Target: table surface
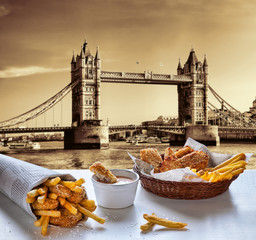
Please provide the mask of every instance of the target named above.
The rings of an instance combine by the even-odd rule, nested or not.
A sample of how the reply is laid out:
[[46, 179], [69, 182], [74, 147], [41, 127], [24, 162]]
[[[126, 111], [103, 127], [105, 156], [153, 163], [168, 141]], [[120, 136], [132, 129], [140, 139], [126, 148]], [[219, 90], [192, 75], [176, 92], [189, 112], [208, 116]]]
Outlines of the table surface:
[[[143, 189], [139, 183], [134, 204], [128, 208], [115, 210], [103, 208], [98, 206], [95, 212], [97, 215], [106, 219], [106, 223], [102, 225], [91, 219], [73, 228], [63, 228], [52, 226], [48, 226], [48, 237], [42, 237], [40, 233], [41, 229], [33, 226], [34, 219], [30, 216], [22, 209], [0, 192], [0, 239], [73, 239], [85, 239], [89, 240], [108, 239], [154, 239], [158, 238], [163, 239], [187, 239], [192, 240], [205, 239], [209, 240], [214, 239], [247, 239], [255, 239], [256, 233], [255, 219], [256, 215], [256, 170], [247, 170], [234, 181], [226, 192], [214, 198], [199, 200], [186, 200], [170, 199], [157, 196]], [[160, 226], [155, 226], [152, 231], [144, 233], [140, 231], [140, 226], [146, 222], [143, 218], [144, 213], [150, 214], [153, 212], [160, 217], [176, 221], [184, 222], [188, 224], [187, 228], [182, 230], [170, 229]], [[56, 170], [62, 173], [70, 173], [76, 178], [84, 177], [86, 181], [85, 185], [89, 198], [95, 200], [94, 192], [91, 180], [92, 173], [88, 170]]]

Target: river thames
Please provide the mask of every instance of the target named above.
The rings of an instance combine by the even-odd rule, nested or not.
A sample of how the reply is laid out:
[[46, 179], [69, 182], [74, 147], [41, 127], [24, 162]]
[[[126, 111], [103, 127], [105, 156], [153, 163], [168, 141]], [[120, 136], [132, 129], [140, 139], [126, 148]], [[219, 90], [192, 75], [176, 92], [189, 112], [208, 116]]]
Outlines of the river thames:
[[[110, 142], [110, 149], [106, 149], [98, 150], [100, 149], [80, 150], [64, 150], [63, 147], [64, 143], [61, 141], [49, 141], [47, 142], [40, 142], [41, 148], [37, 150], [27, 149], [10, 149], [7, 147], [0, 147], [0, 153], [28, 162], [51, 169], [87, 169], [90, 165], [96, 161], [102, 162], [106, 167], [114, 169], [124, 169], [126, 168], [131, 169], [133, 166], [133, 162], [127, 152], [136, 157], [139, 157], [141, 148], [156, 147], [160, 153], [164, 153], [165, 148], [169, 146], [169, 144], [153, 144], [146, 143], [135, 145], [131, 145], [125, 142]], [[253, 153], [253, 154], [247, 165], [247, 169], [256, 169], [256, 144], [250, 143], [221, 143], [220, 146], [209, 146], [208, 149], [212, 152], [230, 154], [234, 154], [242, 152], [247, 153]], [[175, 150], [179, 148], [179, 146], [171, 147]]]

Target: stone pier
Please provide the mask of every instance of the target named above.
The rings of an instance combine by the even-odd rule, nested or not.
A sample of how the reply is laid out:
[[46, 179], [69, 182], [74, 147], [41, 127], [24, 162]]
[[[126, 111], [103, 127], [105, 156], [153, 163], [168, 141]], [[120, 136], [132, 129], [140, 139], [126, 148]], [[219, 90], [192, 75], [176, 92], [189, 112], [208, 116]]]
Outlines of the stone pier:
[[108, 126], [102, 126], [98, 124], [95, 124], [95, 120], [90, 121], [88, 120], [81, 126], [79, 126], [69, 130], [66, 130], [64, 136], [64, 149], [105, 149], [109, 148], [109, 130]]
[[197, 141], [206, 145], [214, 145], [219, 146], [220, 142], [220, 139], [218, 133], [218, 126], [214, 125], [188, 125], [190, 126], [186, 126], [186, 134], [185, 138], [187, 139], [188, 137], [192, 138]]

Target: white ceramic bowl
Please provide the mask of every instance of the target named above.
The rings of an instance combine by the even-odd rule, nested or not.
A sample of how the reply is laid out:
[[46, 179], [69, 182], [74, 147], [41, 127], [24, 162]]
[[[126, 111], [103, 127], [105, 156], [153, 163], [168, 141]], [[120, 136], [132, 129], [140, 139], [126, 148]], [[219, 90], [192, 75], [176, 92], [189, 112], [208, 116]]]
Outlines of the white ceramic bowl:
[[116, 176], [130, 178], [134, 181], [128, 183], [118, 184], [113, 184], [103, 183], [98, 181], [95, 175], [92, 176], [92, 181], [96, 198], [97, 203], [101, 206], [107, 208], [117, 209], [121, 208], [125, 208], [133, 204], [135, 198], [137, 186], [138, 184], [139, 178], [138, 174], [134, 172], [129, 170], [119, 169], [114, 169], [110, 171]]

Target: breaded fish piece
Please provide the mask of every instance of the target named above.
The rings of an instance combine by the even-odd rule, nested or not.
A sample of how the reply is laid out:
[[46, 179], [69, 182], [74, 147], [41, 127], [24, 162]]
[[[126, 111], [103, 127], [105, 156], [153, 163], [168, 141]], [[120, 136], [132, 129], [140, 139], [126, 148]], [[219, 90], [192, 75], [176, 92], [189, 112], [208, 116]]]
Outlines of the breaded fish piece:
[[163, 172], [174, 169], [190, 167], [190, 168], [195, 169], [198, 171], [206, 168], [208, 164], [209, 158], [209, 156], [205, 153], [202, 151], [194, 151], [188, 154], [187, 154], [180, 158], [169, 158], [163, 161], [160, 168], [159, 167], [160, 172]]
[[193, 152], [194, 151], [190, 146], [186, 146], [182, 148], [177, 150], [175, 153], [175, 156], [178, 158], [180, 158], [184, 156], [189, 153]]
[[56, 209], [59, 205], [59, 201], [54, 199], [46, 198], [45, 202], [43, 203], [39, 203], [38, 201], [34, 201], [31, 205], [32, 208], [38, 210], [49, 210]]
[[142, 149], [140, 152], [140, 156], [141, 160], [146, 162], [150, 164], [156, 169], [158, 169], [160, 166], [163, 160], [162, 159], [162, 158], [156, 148], [150, 148], [146, 149]]
[[63, 227], [72, 227], [76, 225], [79, 221], [83, 219], [83, 214], [78, 211], [76, 215], [71, 214], [68, 210], [64, 208], [60, 208], [59, 211], [61, 212], [61, 216], [59, 217], [50, 217], [50, 222], [51, 224]]
[[89, 167], [90, 171], [93, 172], [100, 181], [108, 183], [116, 183], [117, 181], [117, 179], [115, 175], [111, 173], [111, 171], [105, 168], [101, 162], [95, 162], [94, 164]]

